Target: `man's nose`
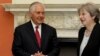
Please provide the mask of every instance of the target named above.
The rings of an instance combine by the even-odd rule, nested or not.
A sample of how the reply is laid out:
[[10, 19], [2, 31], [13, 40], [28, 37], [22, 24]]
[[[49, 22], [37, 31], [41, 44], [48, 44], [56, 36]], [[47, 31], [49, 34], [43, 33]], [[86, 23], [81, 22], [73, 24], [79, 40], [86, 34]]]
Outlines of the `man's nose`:
[[43, 14], [41, 13], [38, 15], [43, 16]]

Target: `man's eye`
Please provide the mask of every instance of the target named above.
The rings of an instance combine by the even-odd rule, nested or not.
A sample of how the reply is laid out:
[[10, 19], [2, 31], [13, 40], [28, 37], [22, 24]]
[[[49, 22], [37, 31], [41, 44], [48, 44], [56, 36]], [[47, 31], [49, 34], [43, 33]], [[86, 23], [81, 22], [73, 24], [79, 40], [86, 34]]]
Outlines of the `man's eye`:
[[40, 14], [40, 12], [37, 12], [37, 14]]

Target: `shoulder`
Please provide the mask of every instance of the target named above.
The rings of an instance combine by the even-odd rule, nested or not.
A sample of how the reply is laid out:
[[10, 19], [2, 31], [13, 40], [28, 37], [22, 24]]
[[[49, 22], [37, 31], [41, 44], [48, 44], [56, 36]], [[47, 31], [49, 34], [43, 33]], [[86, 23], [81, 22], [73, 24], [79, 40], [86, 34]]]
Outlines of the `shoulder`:
[[96, 28], [100, 29], [100, 24], [98, 22], [95, 26], [95, 28]]
[[79, 30], [79, 33], [85, 31], [86, 28], [85, 27], [81, 27]]
[[30, 21], [23, 24], [16, 27], [15, 30], [22, 30], [26, 29], [26, 28], [31, 26], [31, 22]]
[[42, 26], [46, 28], [56, 30], [54, 27], [44, 23], [42, 23]]
[[98, 23], [94, 26], [94, 30], [93, 28], [94, 32], [95, 32], [99, 33], [100, 31], [100, 24]]

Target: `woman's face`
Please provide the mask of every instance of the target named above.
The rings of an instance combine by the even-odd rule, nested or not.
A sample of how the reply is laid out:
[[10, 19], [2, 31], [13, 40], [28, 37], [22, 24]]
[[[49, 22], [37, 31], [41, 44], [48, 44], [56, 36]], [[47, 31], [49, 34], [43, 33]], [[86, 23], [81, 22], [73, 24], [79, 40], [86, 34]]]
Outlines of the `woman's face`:
[[79, 14], [80, 20], [84, 26], [89, 25], [94, 21], [94, 17], [91, 16], [90, 13], [89, 13], [85, 10], [81, 10]]

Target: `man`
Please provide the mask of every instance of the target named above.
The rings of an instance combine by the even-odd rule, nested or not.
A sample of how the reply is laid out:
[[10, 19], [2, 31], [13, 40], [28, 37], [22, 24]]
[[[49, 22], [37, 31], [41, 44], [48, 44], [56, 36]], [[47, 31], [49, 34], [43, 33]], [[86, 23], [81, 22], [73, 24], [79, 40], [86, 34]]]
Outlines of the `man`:
[[31, 21], [28, 22], [16, 28], [15, 30], [13, 43], [12, 50], [14, 56], [58, 56], [59, 52], [59, 48], [58, 43], [57, 36], [55, 28], [52, 27], [44, 23], [43, 24], [45, 16], [44, 9], [44, 5], [42, 3], [38, 2], [35, 2], [31, 4], [29, 8], [29, 14], [31, 18]]

